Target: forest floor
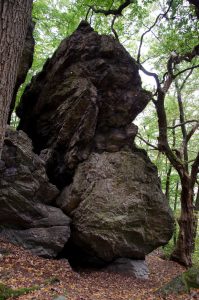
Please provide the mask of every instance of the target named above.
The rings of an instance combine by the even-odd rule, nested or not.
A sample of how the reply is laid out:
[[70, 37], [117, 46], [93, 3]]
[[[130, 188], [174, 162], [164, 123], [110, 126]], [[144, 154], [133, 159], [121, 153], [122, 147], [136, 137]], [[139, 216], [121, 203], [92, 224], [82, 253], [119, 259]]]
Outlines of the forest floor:
[[66, 260], [58, 260], [46, 259], [34, 256], [28, 251], [4, 241], [0, 241], [0, 252], [3, 253], [0, 257], [0, 284], [4, 284], [14, 289], [29, 287], [35, 290], [18, 297], [11, 297], [6, 299], [31, 300], [51, 300], [60, 295], [65, 296], [67, 300], [151, 300], [166, 299], [170, 300], [185, 299], [199, 299], [199, 292], [195, 291], [190, 294], [174, 295], [164, 298], [157, 295], [155, 291], [164, 284], [177, 275], [183, 272], [184, 268], [176, 263], [162, 259], [156, 255], [152, 254], [147, 256], [147, 261], [150, 272], [150, 280], [137, 280], [133, 278], [122, 275], [108, 273], [100, 271], [90, 271], [77, 273], [73, 271]]

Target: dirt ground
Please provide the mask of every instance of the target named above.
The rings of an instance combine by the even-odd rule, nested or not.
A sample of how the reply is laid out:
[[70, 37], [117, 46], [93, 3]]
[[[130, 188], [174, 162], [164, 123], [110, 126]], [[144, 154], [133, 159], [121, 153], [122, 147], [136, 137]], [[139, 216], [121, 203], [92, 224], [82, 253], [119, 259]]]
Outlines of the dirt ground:
[[72, 270], [67, 260], [58, 260], [46, 259], [34, 256], [28, 251], [4, 241], [0, 241], [0, 251], [2, 254], [0, 257], [0, 282], [9, 286], [15, 289], [25, 287], [30, 287], [37, 286], [38, 289], [27, 294], [16, 298], [10, 298], [8, 299], [29, 300], [51, 300], [60, 295], [65, 296], [67, 300], [151, 300], [166, 299], [170, 300], [185, 299], [199, 299], [199, 291], [194, 291], [189, 294], [176, 295], [161, 297], [155, 294], [156, 290], [172, 278], [184, 271], [184, 268], [176, 263], [164, 260], [153, 254], [146, 258], [150, 272], [150, 276], [149, 280], [137, 280], [132, 277], [121, 275], [108, 273], [100, 271], [86, 271], [77, 273]]

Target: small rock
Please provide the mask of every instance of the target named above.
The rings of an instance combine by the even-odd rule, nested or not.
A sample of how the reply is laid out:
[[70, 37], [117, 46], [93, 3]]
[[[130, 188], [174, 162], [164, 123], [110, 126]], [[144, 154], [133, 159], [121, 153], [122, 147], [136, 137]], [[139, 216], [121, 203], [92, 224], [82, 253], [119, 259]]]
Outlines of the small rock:
[[106, 268], [106, 271], [117, 273], [121, 273], [123, 274], [132, 276], [138, 279], [145, 279], [145, 280], [149, 278], [149, 271], [146, 262], [143, 260], [134, 260], [126, 258], [121, 258], [117, 259], [111, 264]]

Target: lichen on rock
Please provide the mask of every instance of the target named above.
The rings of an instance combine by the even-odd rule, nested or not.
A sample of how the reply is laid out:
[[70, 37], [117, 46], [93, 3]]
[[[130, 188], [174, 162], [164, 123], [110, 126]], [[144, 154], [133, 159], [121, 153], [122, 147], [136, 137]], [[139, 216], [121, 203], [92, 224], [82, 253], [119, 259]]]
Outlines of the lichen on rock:
[[149, 253], [160, 245], [165, 245], [172, 236], [173, 228], [173, 218], [166, 199], [161, 190], [160, 184], [155, 167], [144, 153], [140, 152], [134, 153], [130, 150], [122, 151], [112, 153], [104, 152], [100, 154], [96, 153], [92, 153], [86, 161], [80, 164], [77, 169], [72, 184], [65, 188], [57, 200], [57, 204], [67, 214], [72, 217], [72, 234], [71, 239], [75, 244], [91, 255], [96, 256], [105, 261], [111, 261], [119, 257], [127, 257], [135, 259], [144, 259], [145, 255]]

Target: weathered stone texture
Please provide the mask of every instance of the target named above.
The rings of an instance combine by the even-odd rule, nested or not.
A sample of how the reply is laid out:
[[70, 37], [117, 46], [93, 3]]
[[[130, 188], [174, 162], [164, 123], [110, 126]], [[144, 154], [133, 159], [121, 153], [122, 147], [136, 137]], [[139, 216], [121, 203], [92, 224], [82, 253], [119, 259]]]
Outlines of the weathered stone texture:
[[[87, 158], [91, 151], [118, 151], [127, 144], [131, 144], [137, 132], [137, 127], [131, 123], [147, 104], [150, 98], [150, 94], [142, 89], [138, 68], [135, 62], [121, 44], [109, 36], [100, 35], [92, 29], [88, 23], [82, 22], [77, 29], [70, 37], [63, 40], [56, 52], [46, 63], [43, 69], [32, 81], [23, 96], [17, 113], [21, 119], [19, 128], [25, 131], [32, 139], [35, 150], [39, 153], [44, 149], [51, 149], [47, 162], [48, 173], [52, 181], [59, 185], [78, 164]], [[68, 182], [63, 182], [62, 187]]]
[[53, 203], [59, 192], [55, 186], [50, 183], [45, 172], [44, 163], [38, 156], [32, 152], [32, 145], [30, 140], [24, 132], [8, 129], [6, 135], [2, 158], [0, 162], [0, 236], [5, 236], [9, 241], [17, 243], [29, 249], [36, 254], [48, 257], [54, 257], [61, 251], [68, 239], [70, 234], [69, 224], [70, 220], [61, 210], [49, 205]]
[[143, 152], [123, 151], [112, 153], [105, 152], [101, 154], [94, 153], [84, 162], [79, 165], [75, 174], [73, 182], [70, 186], [66, 187], [58, 198], [57, 202], [58, 206], [72, 218], [72, 242], [92, 255], [100, 258], [106, 261], [111, 261], [119, 257], [127, 257], [137, 259], [142, 259], [154, 249], [161, 245], [165, 245], [172, 236], [173, 228], [173, 218], [166, 199], [161, 190], [160, 184], [155, 167]]

